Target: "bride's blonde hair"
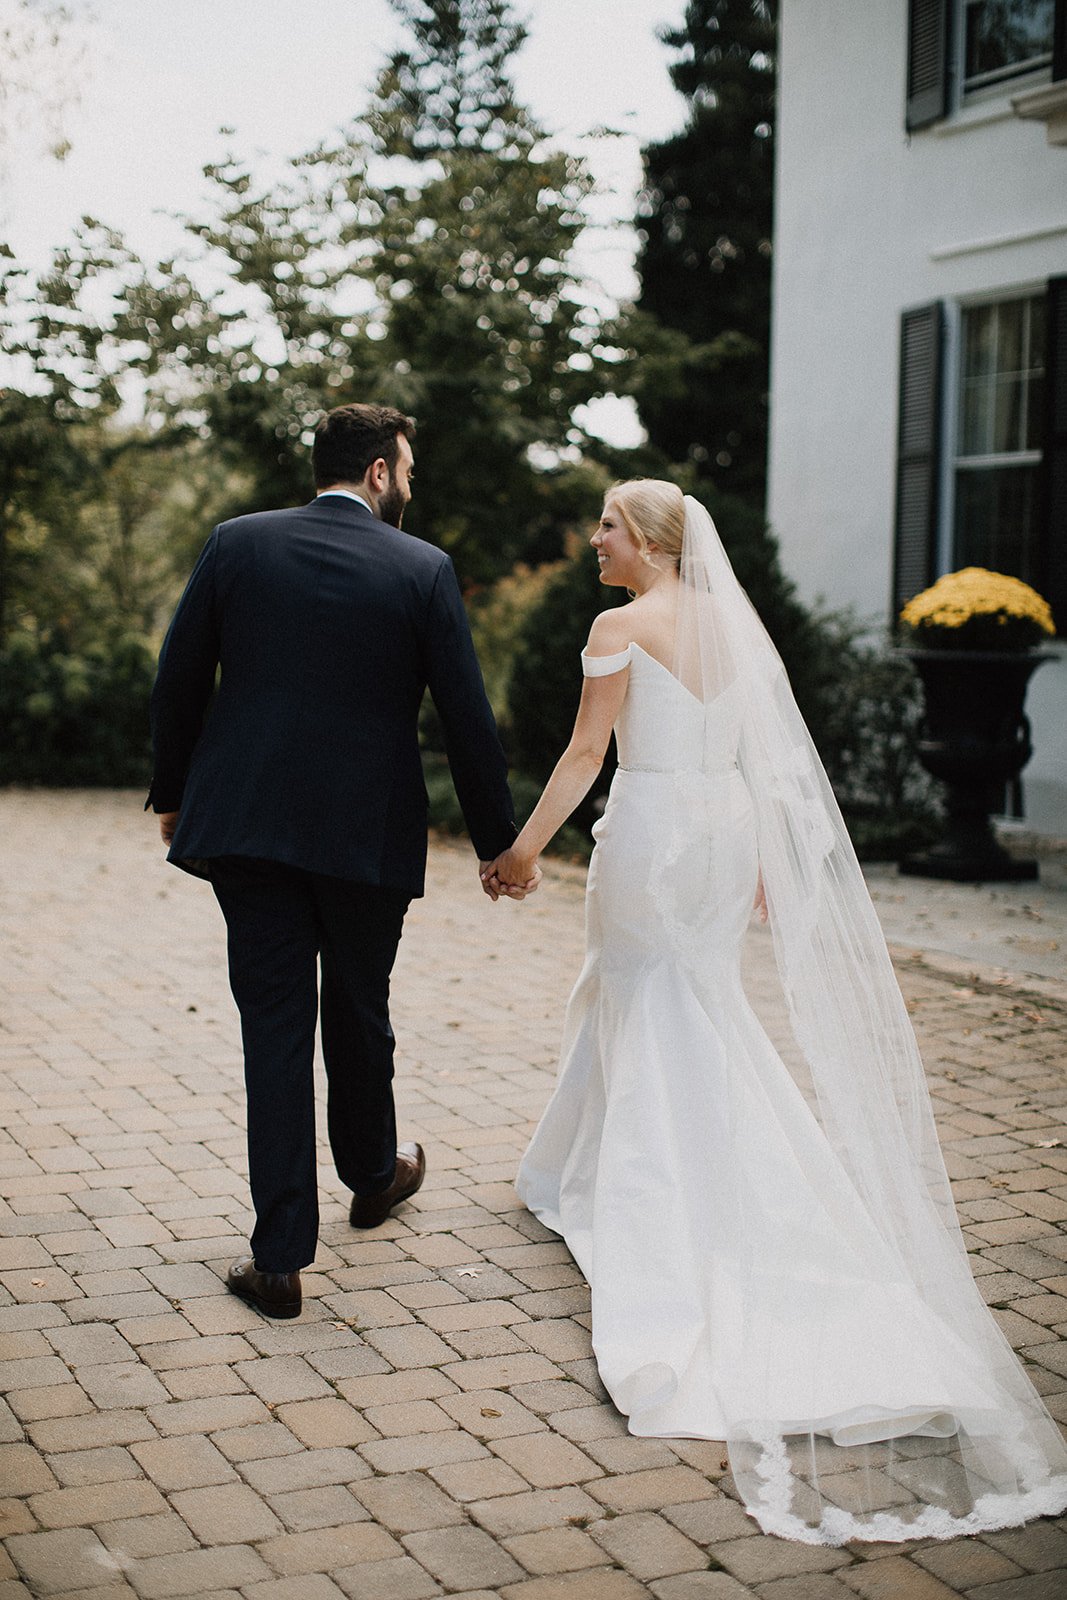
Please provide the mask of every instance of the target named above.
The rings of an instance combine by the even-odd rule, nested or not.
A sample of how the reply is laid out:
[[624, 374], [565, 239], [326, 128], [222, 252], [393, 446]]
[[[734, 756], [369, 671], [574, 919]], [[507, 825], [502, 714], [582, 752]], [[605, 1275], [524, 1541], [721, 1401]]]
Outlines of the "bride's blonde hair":
[[685, 521], [684, 497], [680, 488], [669, 481], [637, 478], [620, 482], [607, 491], [604, 502], [613, 504], [627, 530], [633, 538], [643, 559], [653, 565], [648, 546], [653, 544], [672, 561], [676, 569], [680, 567]]

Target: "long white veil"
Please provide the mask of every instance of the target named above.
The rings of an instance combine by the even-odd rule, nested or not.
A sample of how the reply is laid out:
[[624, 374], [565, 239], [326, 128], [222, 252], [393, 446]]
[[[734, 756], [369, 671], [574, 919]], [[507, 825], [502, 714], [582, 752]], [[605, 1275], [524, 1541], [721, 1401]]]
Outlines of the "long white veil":
[[975, 1287], [951, 1196], [920, 1056], [878, 921], [841, 814], [775, 648], [737, 580], [707, 510], [687, 495], [675, 673], [705, 706], [705, 739], [721, 742], [724, 706], [738, 731], [737, 759], [754, 808], [756, 838], [780, 981], [797, 1050], [796, 1081], [825, 1138], [827, 1164], [838, 1163], [853, 1197], [877, 1232], [878, 1252], [911, 1327], [919, 1326], [958, 1376], [951, 1413], [936, 1409], [938, 1396], [916, 1393], [904, 1404], [888, 1373], [886, 1395], [872, 1393], [862, 1414], [832, 1418], [762, 1414], [761, 1397], [777, 1386], [761, 1381], [758, 1364], [766, 1317], [779, 1314], [787, 1327], [800, 1302], [815, 1319], [831, 1287], [811, 1280], [774, 1284], [745, 1248], [746, 1210], [731, 1213], [731, 1254], [740, 1265], [739, 1298], [744, 1369], [735, 1394], [721, 1397], [731, 1422], [727, 1441], [732, 1474], [746, 1505], [765, 1530], [806, 1542], [838, 1544], [853, 1539], [947, 1538], [1008, 1525], [1067, 1508], [1067, 1444]]

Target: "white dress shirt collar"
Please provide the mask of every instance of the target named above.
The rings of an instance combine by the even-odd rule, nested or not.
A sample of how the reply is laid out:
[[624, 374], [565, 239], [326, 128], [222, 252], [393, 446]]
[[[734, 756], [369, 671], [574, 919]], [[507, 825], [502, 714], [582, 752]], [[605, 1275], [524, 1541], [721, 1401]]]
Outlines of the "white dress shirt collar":
[[332, 488], [317, 494], [316, 498], [320, 499], [329, 496], [342, 496], [350, 499], [362, 505], [374, 515], [373, 509], [362, 496], [346, 489], [338, 488]]

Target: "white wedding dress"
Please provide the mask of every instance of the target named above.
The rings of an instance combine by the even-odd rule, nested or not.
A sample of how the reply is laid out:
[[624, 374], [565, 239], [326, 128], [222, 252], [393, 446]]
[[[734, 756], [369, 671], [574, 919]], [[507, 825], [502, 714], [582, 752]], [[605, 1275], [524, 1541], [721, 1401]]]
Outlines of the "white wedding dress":
[[744, 1503], [765, 1530], [812, 1542], [957, 1536], [1067, 1506], [1067, 1457], [1058, 1431], [980, 1300], [961, 1252], [952, 1247], [937, 1277], [963, 1269], [954, 1291], [967, 1315], [951, 1320], [916, 1285], [915, 1272], [827, 1136], [813, 1092], [782, 1062], [741, 987], [741, 957], [759, 872], [756, 814], [743, 767], [742, 698], [729, 687], [708, 708], [667, 667], [633, 643], [618, 656], [582, 659], [585, 674], [630, 673], [616, 732], [619, 760], [588, 874], [586, 961], [569, 1003], [558, 1084], [521, 1165], [516, 1187], [526, 1206], [565, 1240], [592, 1289], [592, 1344], [604, 1384], [635, 1435], [724, 1440]]

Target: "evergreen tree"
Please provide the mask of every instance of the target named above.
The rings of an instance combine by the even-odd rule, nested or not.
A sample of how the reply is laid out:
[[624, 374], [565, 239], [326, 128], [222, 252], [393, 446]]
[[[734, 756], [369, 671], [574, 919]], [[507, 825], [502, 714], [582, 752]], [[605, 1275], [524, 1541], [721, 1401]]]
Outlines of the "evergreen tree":
[[580, 161], [547, 148], [544, 131], [516, 100], [508, 62], [525, 35], [506, 0], [392, 0], [407, 26], [406, 44], [387, 64], [365, 122], [371, 142], [370, 175], [349, 189], [356, 213], [345, 238], [353, 250], [366, 250], [360, 270], [372, 282], [380, 309], [366, 326], [380, 364], [379, 395], [417, 415], [417, 492], [404, 525], [449, 549], [466, 584], [489, 582], [516, 562], [552, 559], [560, 555], [566, 525], [563, 508], [555, 503], [553, 474], [539, 463], [574, 440], [573, 409], [603, 388], [595, 357], [596, 322], [580, 303], [568, 257], [584, 222], [581, 208], [590, 184]]
[[670, 69], [672, 81], [689, 103], [689, 119], [682, 133], [645, 149], [645, 188], [640, 203], [639, 318], [631, 333], [639, 357], [633, 391], [650, 440], [672, 462], [690, 461], [720, 489], [762, 507], [765, 482], [772, 231], [776, 0], [688, 0], [683, 24], [664, 33], [665, 42], [682, 54]]

